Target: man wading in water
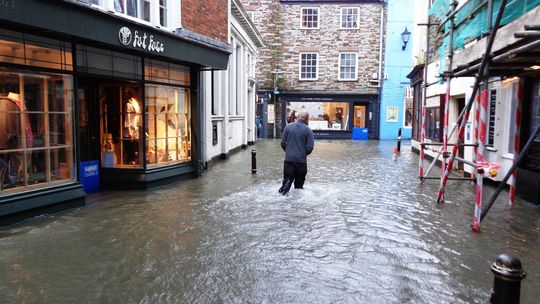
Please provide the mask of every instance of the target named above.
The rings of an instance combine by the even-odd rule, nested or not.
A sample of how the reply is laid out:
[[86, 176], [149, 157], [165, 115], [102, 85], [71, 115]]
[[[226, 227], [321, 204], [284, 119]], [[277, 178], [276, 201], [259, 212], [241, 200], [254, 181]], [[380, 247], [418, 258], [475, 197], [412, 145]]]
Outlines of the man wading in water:
[[286, 126], [282, 135], [281, 146], [285, 152], [284, 171], [284, 177], [282, 185], [279, 191], [282, 195], [286, 195], [289, 191], [294, 181], [294, 189], [302, 189], [307, 172], [307, 156], [313, 151], [314, 145], [314, 139], [312, 130], [308, 126], [309, 115], [307, 111], [301, 111], [296, 122], [291, 123]]

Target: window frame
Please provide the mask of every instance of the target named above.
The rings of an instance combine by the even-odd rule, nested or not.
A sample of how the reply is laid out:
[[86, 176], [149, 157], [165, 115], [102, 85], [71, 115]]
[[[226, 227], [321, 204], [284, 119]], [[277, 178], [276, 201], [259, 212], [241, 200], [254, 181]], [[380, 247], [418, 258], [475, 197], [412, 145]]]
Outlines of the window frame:
[[[319, 53], [317, 52], [300, 52], [299, 55], [299, 80], [302, 81], [314, 81], [318, 80], [319, 68]], [[313, 55], [314, 53], [316, 57], [315, 60], [315, 78], [302, 78], [302, 57], [303, 55], [307, 55], [309, 54]]]
[[[300, 10], [300, 28], [302, 29], [306, 29], [310, 30], [319, 29], [320, 27], [320, 8], [318, 7], [301, 7]], [[316, 27], [312, 27], [304, 26], [304, 10], [316, 10]], [[312, 22], [313, 24], [313, 20], [309, 22]]]
[[[360, 11], [358, 7], [341, 7], [340, 12], [340, 29], [359, 29], [359, 21]], [[349, 21], [344, 21], [343, 18], [345, 16], [344, 14], [344, 10], [348, 10], [351, 9], [356, 10], [356, 22], [355, 20], [356, 25], [353, 27], [344, 27], [344, 22], [351, 22]], [[353, 16], [355, 15], [350, 15]]]
[[[341, 81], [357, 81], [358, 79], [358, 67], [359, 63], [358, 62], [358, 52], [339, 52], [338, 71], [338, 80]], [[354, 78], [343, 78], [341, 77], [342, 59], [342, 55], [349, 55], [351, 54], [355, 54]]]

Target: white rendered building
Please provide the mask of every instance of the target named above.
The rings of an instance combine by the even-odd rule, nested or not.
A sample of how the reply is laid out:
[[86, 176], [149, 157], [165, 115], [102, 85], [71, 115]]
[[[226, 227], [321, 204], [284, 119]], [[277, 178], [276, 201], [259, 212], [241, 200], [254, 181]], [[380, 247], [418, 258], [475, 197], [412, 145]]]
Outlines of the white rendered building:
[[257, 138], [256, 115], [256, 95], [257, 83], [255, 79], [255, 67], [258, 57], [258, 48], [263, 46], [262, 37], [238, 0], [231, 0], [229, 12], [229, 42], [232, 47], [233, 51], [229, 58], [228, 70], [224, 71], [211, 70], [203, 73], [204, 103], [204, 136], [205, 148], [204, 155], [206, 156], [205, 163], [217, 159], [225, 159], [228, 154], [255, 142]]

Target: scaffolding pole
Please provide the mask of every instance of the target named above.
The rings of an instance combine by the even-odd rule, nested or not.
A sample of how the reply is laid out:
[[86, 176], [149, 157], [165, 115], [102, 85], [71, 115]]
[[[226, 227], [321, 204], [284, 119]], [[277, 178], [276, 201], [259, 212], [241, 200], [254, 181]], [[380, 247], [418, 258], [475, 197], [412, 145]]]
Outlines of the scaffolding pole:
[[[463, 141], [463, 138], [466, 122], [473, 103], [475, 99], [481, 83], [485, 81], [486, 85], [488, 76], [486, 72], [489, 59], [498, 28], [499, 28], [506, 4], [508, 0], [501, 0], [501, 2], [494, 25], [489, 34], [489, 37], [485, 52], [482, 58], [478, 73], [475, 78], [475, 82], [473, 88], [470, 98], [465, 108], [467, 113], [464, 118], [464, 119], [458, 120], [459, 129], [458, 134], [458, 142]], [[453, 147], [451, 156], [446, 167], [445, 173], [442, 180], [441, 187], [439, 188], [437, 202], [441, 201], [443, 192], [456, 155], [458, 147], [457, 142]], [[477, 191], [475, 209], [473, 223], [473, 231], [479, 231], [481, 214], [481, 192], [477, 193], [479, 188], [482, 192], [482, 185], [477, 185]], [[478, 160], [477, 167], [477, 175], [483, 176], [483, 172], [478, 168], [481, 168]], [[492, 0], [490, 0], [488, 6], [492, 4]]]
[[[520, 136], [521, 114], [523, 98], [523, 79], [518, 82], [517, 98], [514, 119], [515, 126], [514, 135], [514, 142], [513, 165], [515, 166], [517, 162], [517, 158], [520, 150]], [[510, 180], [509, 197], [509, 203], [512, 207], [515, 203], [515, 199], [517, 176], [517, 170], [513, 170], [512, 177]]]

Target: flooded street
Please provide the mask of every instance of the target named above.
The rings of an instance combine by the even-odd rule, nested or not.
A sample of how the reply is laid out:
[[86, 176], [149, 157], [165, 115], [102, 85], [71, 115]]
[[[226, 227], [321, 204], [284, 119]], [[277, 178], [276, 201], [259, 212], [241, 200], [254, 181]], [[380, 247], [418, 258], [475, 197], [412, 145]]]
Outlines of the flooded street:
[[[471, 231], [475, 187], [468, 182], [450, 181], [447, 187], [446, 204], [435, 204], [438, 181], [419, 182], [417, 175], [418, 155], [411, 152], [407, 141], [397, 161], [392, 161], [393, 141], [316, 141], [315, 151], [308, 159], [308, 173], [304, 190], [292, 189], [288, 197], [282, 197], [277, 191], [281, 183], [283, 154], [277, 140], [267, 140], [256, 143], [258, 174], [250, 174], [251, 148], [240, 152], [226, 161], [213, 165], [201, 178], [183, 181], [147, 191], [126, 191], [104, 192], [89, 196], [87, 206], [31, 220], [18, 225], [0, 228], [0, 295], [3, 303], [488, 303], [493, 280], [490, 266], [501, 252], [520, 257], [527, 275], [522, 283], [520, 303], [538, 303], [540, 293], [540, 207], [518, 200], [514, 209], [507, 206], [508, 194], [504, 191], [482, 224], [480, 234]], [[495, 187], [485, 187], [485, 203]]]

